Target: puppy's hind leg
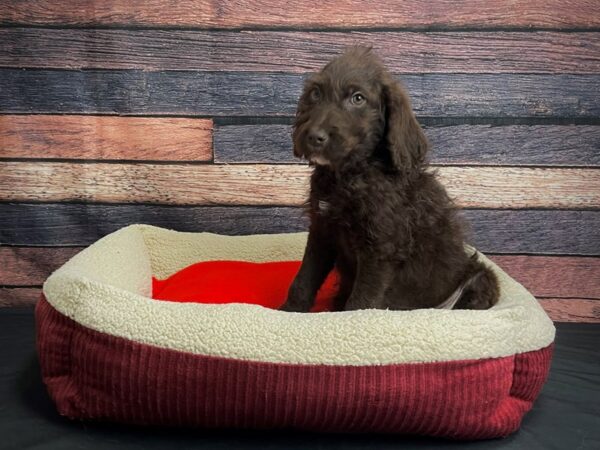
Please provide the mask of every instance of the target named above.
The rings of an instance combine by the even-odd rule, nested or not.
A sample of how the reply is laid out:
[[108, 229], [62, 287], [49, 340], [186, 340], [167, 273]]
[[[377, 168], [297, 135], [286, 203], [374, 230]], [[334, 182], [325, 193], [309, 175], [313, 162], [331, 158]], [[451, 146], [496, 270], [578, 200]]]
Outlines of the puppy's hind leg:
[[386, 309], [385, 296], [386, 292], [393, 278], [393, 268], [392, 264], [380, 260], [372, 255], [365, 254], [361, 254], [358, 259], [357, 272], [352, 292], [345, 305], [344, 310], [372, 309]]
[[493, 271], [482, 263], [477, 258], [476, 252], [471, 258], [469, 262], [468, 281], [463, 292], [454, 309], [466, 309], [483, 310], [491, 308], [498, 302], [500, 290], [497, 278]]

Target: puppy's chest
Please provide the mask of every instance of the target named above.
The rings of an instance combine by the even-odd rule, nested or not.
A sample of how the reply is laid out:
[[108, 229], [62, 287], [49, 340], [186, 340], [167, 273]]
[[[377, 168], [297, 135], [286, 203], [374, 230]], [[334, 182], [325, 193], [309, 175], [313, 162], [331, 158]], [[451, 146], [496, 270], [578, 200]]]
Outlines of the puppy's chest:
[[365, 221], [372, 212], [372, 202], [368, 201], [369, 196], [365, 189], [359, 189], [350, 183], [344, 183], [344, 184], [332, 182], [332, 183], [315, 187], [311, 191], [311, 207], [318, 217], [331, 222], [336, 225], [341, 226], [355, 226]]

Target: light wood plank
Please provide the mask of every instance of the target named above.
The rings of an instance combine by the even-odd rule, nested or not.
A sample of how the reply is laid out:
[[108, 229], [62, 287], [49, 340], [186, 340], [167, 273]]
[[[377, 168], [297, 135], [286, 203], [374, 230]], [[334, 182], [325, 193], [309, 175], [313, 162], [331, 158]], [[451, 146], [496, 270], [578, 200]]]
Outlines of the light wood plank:
[[145, 202], [186, 205], [298, 205], [307, 196], [307, 167], [293, 166], [240, 165], [206, 165], [200, 166], [186, 165], [123, 164], [21, 163], [1, 162], [0, 170], [0, 200], [21, 201], [67, 201], [72, 200], [92, 202], [133, 203]]
[[140, 117], [128, 117], [68, 115], [0, 115], [0, 158], [87, 159], [114, 160], [134, 160], [209, 161], [212, 157], [212, 121], [207, 119]]
[[[76, 201], [122, 203], [137, 203], [142, 202], [184, 205], [300, 205], [307, 198], [310, 167], [294, 165], [202, 165], [110, 164], [0, 162], [0, 201], [41, 201], [45, 202]], [[473, 208], [600, 208], [600, 169], [588, 169], [499, 167], [462, 167], [444, 166], [437, 169], [439, 178], [447, 188], [451, 196], [456, 198], [461, 206]]]
[[273, 72], [303, 73], [318, 70], [332, 58], [341, 54], [346, 47], [358, 44], [371, 45], [392, 72], [400, 73], [598, 73], [600, 69], [600, 33], [518, 32], [431, 32], [425, 33], [403, 32], [256, 32], [121, 30], [85, 29], [0, 28], [0, 67], [66, 68], [75, 69], [103, 68], [109, 69], [176, 70]]
[[[424, 127], [431, 146], [431, 162], [438, 164], [537, 165], [600, 166], [600, 126], [586, 125], [511, 125], [503, 126], [481, 125], [456, 125], [441, 127]], [[214, 159], [219, 163], [302, 163], [292, 153], [291, 125], [271, 124], [247, 125], [227, 125], [217, 126], [214, 131]]]
[[[0, 69], [0, 113], [91, 113], [141, 115], [276, 116], [294, 116], [304, 77], [299, 74], [263, 73], [172, 71], [151, 72], [141, 71]], [[521, 117], [542, 117], [597, 118], [600, 114], [600, 97], [589, 93], [600, 91], [600, 75], [457, 74], [408, 74], [401, 77], [411, 97], [413, 108], [418, 116], [454, 117], [468, 117], [503, 118], [512, 116]]]
[[531, 168], [513, 167], [458, 167], [447, 166], [438, 168], [439, 177], [450, 193], [462, 207], [483, 208], [592, 208], [600, 207], [600, 169]]
[[596, 300], [580, 299], [540, 299], [540, 304], [553, 321], [558, 322], [600, 323], [600, 301]]
[[276, 0], [264, 0], [259, 3], [243, 0], [182, 0], [167, 3], [163, 0], [146, 0], [141, 8], [137, 3], [124, 0], [113, 0], [109, 2], [98, 0], [22, 0], [18, 2], [0, 0], [0, 23], [20, 24], [87, 25], [123, 25], [238, 28], [243, 27], [478, 27], [486, 28], [501, 27], [550, 27], [555, 28], [592, 27], [600, 25], [600, 10], [595, 0], [574, 0], [567, 2], [556, 0], [514, 0], [508, 4], [502, 1], [468, 0], [457, 2], [450, 0], [437, 0], [433, 2], [422, 0], [339, 0], [317, 4], [312, 0], [299, 0], [292, 5]]

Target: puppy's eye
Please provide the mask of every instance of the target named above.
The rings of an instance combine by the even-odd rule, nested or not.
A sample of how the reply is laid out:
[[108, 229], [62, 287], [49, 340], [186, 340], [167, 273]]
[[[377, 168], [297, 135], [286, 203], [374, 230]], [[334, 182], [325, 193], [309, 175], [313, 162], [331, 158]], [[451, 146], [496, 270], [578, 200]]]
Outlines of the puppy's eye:
[[359, 106], [363, 104], [366, 100], [366, 99], [362, 93], [358, 92], [357, 92], [353, 94], [351, 98], [351, 103], [354, 105]]
[[320, 100], [321, 96], [320, 90], [317, 88], [313, 88], [309, 93], [309, 97], [310, 101], [314, 102], [318, 102]]

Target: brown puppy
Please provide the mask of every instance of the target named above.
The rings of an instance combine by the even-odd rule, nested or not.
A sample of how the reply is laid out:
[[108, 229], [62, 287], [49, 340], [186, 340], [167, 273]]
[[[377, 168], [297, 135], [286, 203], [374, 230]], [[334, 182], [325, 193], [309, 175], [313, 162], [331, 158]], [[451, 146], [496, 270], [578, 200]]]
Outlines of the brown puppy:
[[457, 214], [457, 208], [426, 163], [428, 143], [412, 111], [408, 96], [368, 48], [356, 47], [326, 65], [322, 71], [308, 80], [299, 102], [293, 134], [295, 156], [306, 158], [314, 167], [308, 206], [311, 221], [307, 246], [300, 271], [289, 289], [288, 298], [282, 309], [288, 311], [308, 311], [322, 282], [335, 264], [341, 275], [340, 291], [336, 299], [336, 310], [350, 310], [372, 308], [409, 309], [447, 306], [465, 309], [487, 309], [497, 302], [499, 291], [496, 276], [473, 256], [465, 252], [463, 225]]

